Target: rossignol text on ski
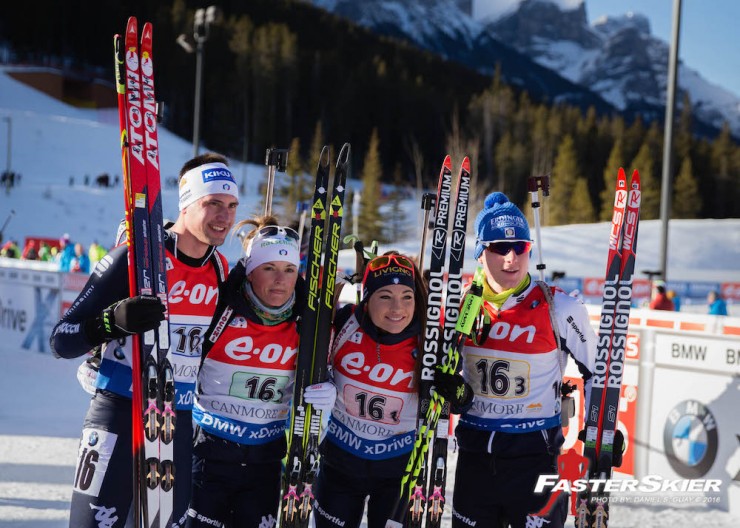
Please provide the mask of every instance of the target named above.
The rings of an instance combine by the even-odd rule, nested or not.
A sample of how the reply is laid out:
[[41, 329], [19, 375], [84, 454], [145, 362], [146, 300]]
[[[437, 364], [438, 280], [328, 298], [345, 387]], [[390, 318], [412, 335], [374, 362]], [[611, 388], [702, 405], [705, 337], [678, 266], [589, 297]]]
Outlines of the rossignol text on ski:
[[[586, 406], [585, 425], [584, 456], [590, 461], [586, 476], [592, 479], [608, 479], [612, 472], [618, 411], [632, 294], [632, 280], [635, 262], [641, 193], [639, 173], [635, 169], [628, 188], [625, 172], [620, 168], [618, 174], [609, 243], [609, 247], [591, 393]], [[588, 490], [579, 495], [575, 524], [576, 528], [606, 528], [608, 524], [608, 504], [606, 500], [608, 493], [602, 490], [592, 492]]]

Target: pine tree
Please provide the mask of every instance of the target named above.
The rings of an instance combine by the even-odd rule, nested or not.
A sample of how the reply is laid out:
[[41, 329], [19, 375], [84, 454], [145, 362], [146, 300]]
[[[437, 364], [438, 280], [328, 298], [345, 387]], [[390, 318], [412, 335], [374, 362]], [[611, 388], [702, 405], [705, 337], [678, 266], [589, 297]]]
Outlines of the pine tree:
[[299, 138], [294, 138], [291, 143], [286, 169], [287, 181], [287, 186], [282, 186], [282, 193], [285, 197], [283, 204], [284, 208], [284, 217], [286, 220], [297, 216], [297, 204], [311, 199], [308, 188], [309, 180], [300, 151], [300, 142]]
[[386, 233], [390, 241], [394, 242], [405, 238], [408, 233], [408, 226], [405, 225], [407, 215], [403, 208], [405, 195], [405, 191], [407, 187], [403, 179], [400, 165], [396, 165], [394, 172], [393, 185], [393, 190], [389, 193], [388, 208], [388, 213], [385, 224], [387, 229]]
[[551, 193], [552, 199], [548, 201], [546, 212], [548, 225], [560, 225], [570, 223], [571, 212], [570, 207], [570, 199], [574, 191], [576, 182], [581, 177], [573, 137], [568, 133], [559, 146], [551, 181]]
[[375, 127], [372, 131], [361, 174], [362, 188], [359, 216], [360, 237], [364, 244], [368, 245], [374, 240], [383, 241], [382, 221], [379, 209], [379, 205], [381, 190], [380, 185], [382, 173], [382, 167], [379, 152], [379, 143], [378, 132]]
[[603, 173], [604, 187], [600, 195], [601, 201], [601, 205], [599, 219], [603, 221], [610, 221], [613, 215], [614, 193], [617, 175], [619, 168], [624, 166], [624, 157], [622, 149], [622, 141], [620, 137], [615, 142], [613, 146]]
[[575, 181], [572, 192], [568, 201], [569, 211], [569, 223], [592, 223], [595, 219], [595, 211], [588, 190], [588, 184], [585, 177], [580, 177]]
[[640, 149], [630, 165], [631, 169], [627, 172], [631, 174], [632, 170], [637, 169], [640, 175], [641, 183], [641, 204], [640, 213], [641, 219], [649, 220], [659, 218], [660, 212], [660, 190], [654, 173], [655, 169], [655, 164], [652, 152], [647, 140]]
[[701, 197], [698, 192], [698, 184], [696, 179], [693, 174], [691, 158], [687, 155], [682, 162], [680, 170], [674, 185], [674, 193], [672, 203], [672, 218], [697, 218], [698, 214], [701, 209]]

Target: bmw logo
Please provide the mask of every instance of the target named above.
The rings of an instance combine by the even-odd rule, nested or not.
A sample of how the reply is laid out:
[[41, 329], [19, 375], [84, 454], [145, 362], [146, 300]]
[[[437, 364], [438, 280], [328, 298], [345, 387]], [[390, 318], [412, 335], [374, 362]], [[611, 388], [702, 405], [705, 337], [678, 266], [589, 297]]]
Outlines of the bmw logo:
[[97, 431], [92, 431], [89, 436], [88, 439], [88, 445], [90, 446], [94, 446], [98, 443], [99, 439], [99, 435], [98, 435]]
[[685, 400], [674, 407], [669, 413], [665, 422], [663, 435], [664, 447], [669, 463], [674, 471], [681, 476], [688, 479], [702, 477], [710, 470], [716, 458], [718, 447], [718, 440], [717, 423], [711, 411], [700, 402], [693, 400]]
[[287, 250], [283, 249], [282, 248], [279, 252], [280, 255], [283, 256], [287, 255]]

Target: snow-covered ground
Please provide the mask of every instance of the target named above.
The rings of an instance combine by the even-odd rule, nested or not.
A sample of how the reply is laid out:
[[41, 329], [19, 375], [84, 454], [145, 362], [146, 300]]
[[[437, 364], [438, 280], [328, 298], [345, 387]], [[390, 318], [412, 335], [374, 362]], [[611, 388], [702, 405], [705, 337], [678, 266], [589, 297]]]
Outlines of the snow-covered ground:
[[[109, 244], [122, 213], [121, 188], [101, 189], [81, 184], [85, 175], [120, 174], [117, 122], [106, 112], [71, 108], [13, 80], [0, 69], [0, 168], [4, 169], [8, 117], [12, 125], [12, 169], [22, 174], [21, 184], [7, 195], [0, 191], [0, 225], [15, 210], [4, 235], [22, 242], [25, 236], [45, 236], [57, 238], [66, 232], [86, 246], [93, 241]], [[78, 437], [89, 398], [76, 383], [77, 361], [57, 360], [48, 355], [5, 347], [0, 335], [0, 384], [7, 399], [0, 408], [0, 528], [55, 528], [66, 526]], [[740, 220], [671, 221], [668, 272], [672, 280], [740, 281]], [[597, 277], [603, 274], [608, 226], [604, 224], [543, 229], [543, 253], [549, 270], [564, 270], [573, 277]], [[611, 527], [677, 527], [709, 526], [727, 528], [740, 526], [740, 519], [703, 505], [650, 504], [613, 505]], [[190, 143], [160, 130], [162, 175], [175, 175], [191, 153]], [[233, 164], [235, 174], [245, 182], [246, 194], [242, 198], [237, 218], [244, 218], [257, 211], [257, 188], [266, 171], [264, 166]], [[660, 229], [658, 222], [643, 222], [640, 228], [640, 244], [637, 270], [658, 268]], [[408, 238], [392, 246], [411, 254], [418, 252], [418, 233], [410, 233]], [[176, 217], [176, 190], [164, 190], [165, 216]], [[223, 250], [232, 261], [239, 257], [239, 247], [234, 239]], [[408, 203], [409, 225], [418, 225], [417, 204]], [[475, 266], [469, 256], [465, 268], [471, 272]], [[353, 256], [344, 257], [347, 267]]]

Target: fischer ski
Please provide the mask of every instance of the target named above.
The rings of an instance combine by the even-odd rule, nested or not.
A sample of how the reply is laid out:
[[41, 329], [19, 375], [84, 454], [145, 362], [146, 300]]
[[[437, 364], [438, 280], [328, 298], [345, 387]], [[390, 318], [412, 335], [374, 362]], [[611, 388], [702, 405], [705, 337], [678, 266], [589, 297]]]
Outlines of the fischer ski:
[[[118, 94], [125, 204], [126, 232], [129, 251], [129, 295], [156, 295], [167, 306], [166, 271], [157, 137], [156, 108], [153, 79], [152, 26], [147, 22], [143, 28], [140, 55], [138, 37], [138, 24], [135, 17], [129, 17], [124, 42], [118, 34], [114, 37], [116, 80]], [[169, 328], [167, 315], [157, 331], [146, 332], [143, 336], [132, 336], [132, 451], [134, 470], [134, 521], [136, 526], [167, 527], [172, 526], [174, 470], [172, 442], [175, 424], [174, 403], [174, 381], [169, 356]]]
[[339, 154], [333, 181], [332, 195], [328, 197], [329, 169], [329, 150], [326, 146], [322, 150], [317, 172], [310, 227], [306, 276], [308, 285], [307, 303], [302, 317], [300, 341], [297, 361], [290, 429], [288, 436], [289, 443], [280, 510], [282, 528], [295, 527], [304, 528], [308, 526], [313, 505], [313, 487], [319, 464], [319, 441], [322, 412], [303, 402], [303, 392], [307, 386], [324, 381], [326, 374], [336, 278], [345, 188], [350, 162], [350, 145], [346, 143]]
[[[594, 372], [590, 397], [586, 409], [585, 424], [584, 455], [589, 461], [587, 478], [609, 479], [612, 473], [613, 453], [623, 369], [626, 339], [628, 330], [632, 291], [632, 279], [634, 271], [641, 193], [639, 171], [634, 171], [628, 188], [624, 170], [620, 167], [617, 180], [610, 237]], [[587, 491], [579, 495], [575, 527], [580, 528], [606, 528], [608, 524], [608, 493], [602, 490], [596, 492]]]

